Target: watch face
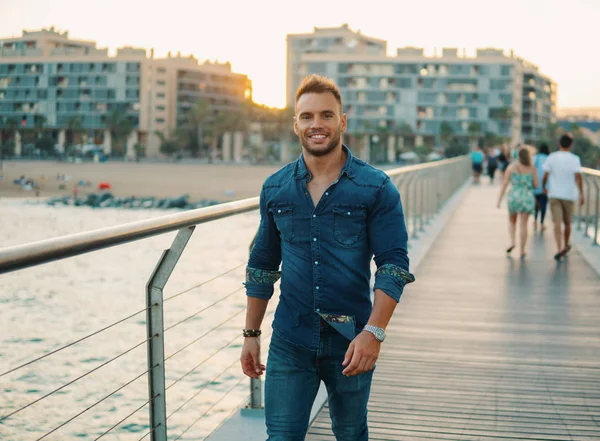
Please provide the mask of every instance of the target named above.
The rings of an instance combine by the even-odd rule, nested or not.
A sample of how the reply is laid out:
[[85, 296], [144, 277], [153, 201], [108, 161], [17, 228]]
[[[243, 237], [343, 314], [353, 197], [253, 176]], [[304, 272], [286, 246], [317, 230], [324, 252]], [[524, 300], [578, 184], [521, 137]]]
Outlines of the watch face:
[[375, 334], [376, 338], [380, 341], [383, 341], [385, 338], [385, 333], [382, 328], [378, 328], [375, 330]]

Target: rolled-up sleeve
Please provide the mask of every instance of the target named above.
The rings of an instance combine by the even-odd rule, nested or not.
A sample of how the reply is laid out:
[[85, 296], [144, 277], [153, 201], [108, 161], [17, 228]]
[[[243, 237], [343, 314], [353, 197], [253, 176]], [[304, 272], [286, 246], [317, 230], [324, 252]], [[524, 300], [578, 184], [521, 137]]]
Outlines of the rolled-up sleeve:
[[375, 276], [374, 289], [380, 289], [398, 302], [406, 284], [414, 282], [415, 278], [409, 271], [409, 260], [407, 250], [408, 237], [402, 205], [399, 192], [388, 177], [380, 188], [377, 199], [369, 215], [368, 224], [370, 243], [377, 269]]
[[272, 217], [268, 213], [265, 187], [263, 187], [260, 197], [260, 223], [253, 248], [250, 253], [250, 257], [246, 269], [246, 280], [244, 284], [246, 288], [246, 292], [247, 296], [259, 298], [267, 300], [272, 297], [274, 290], [274, 284], [280, 277], [279, 267], [281, 262], [281, 249], [280, 236]]

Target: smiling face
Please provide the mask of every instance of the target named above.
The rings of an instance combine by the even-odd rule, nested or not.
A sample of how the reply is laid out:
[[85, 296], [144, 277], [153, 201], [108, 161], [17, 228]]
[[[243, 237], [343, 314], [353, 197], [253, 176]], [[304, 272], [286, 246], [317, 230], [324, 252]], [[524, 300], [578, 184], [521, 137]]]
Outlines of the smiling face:
[[346, 129], [346, 115], [341, 113], [341, 106], [333, 94], [329, 92], [321, 93], [307, 93], [300, 96], [296, 103], [294, 122], [294, 131], [299, 138], [305, 153], [318, 157], [327, 155], [338, 147], [341, 147], [341, 135]]

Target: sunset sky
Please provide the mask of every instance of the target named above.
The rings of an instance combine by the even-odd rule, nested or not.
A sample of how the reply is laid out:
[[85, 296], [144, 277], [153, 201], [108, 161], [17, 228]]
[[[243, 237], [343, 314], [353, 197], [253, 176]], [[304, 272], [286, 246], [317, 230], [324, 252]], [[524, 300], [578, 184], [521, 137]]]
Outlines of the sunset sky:
[[469, 54], [479, 47], [496, 47], [515, 50], [515, 54], [532, 62], [558, 83], [558, 107], [600, 107], [600, 53], [598, 49], [600, 17], [600, 0], [519, 0], [489, 1], [476, 0], [364, 1], [289, 2], [282, 0], [228, 1], [184, 0], [158, 1], [120, 0], [91, 1], [79, 0], [0, 0], [0, 37], [19, 36], [22, 30], [54, 26], [61, 31], [68, 30], [72, 38], [98, 41], [99, 47], [108, 47], [111, 53], [118, 47], [126, 45], [155, 49], [155, 56], [164, 56], [168, 51], [192, 54], [200, 60], [208, 59], [231, 62], [234, 71], [247, 74], [252, 81], [255, 101], [272, 106], [283, 106], [285, 102], [285, 34], [311, 32], [314, 27], [337, 27], [344, 23], [367, 35], [387, 40], [390, 55], [400, 46], [424, 47], [429, 54], [436, 48], [449, 47], [465, 48]]

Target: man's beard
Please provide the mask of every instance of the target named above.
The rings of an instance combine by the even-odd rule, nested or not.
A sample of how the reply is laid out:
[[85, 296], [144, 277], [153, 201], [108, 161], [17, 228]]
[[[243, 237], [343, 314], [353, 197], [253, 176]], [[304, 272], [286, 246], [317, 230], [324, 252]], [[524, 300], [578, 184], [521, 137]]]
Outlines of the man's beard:
[[331, 140], [325, 149], [314, 149], [309, 145], [309, 141], [307, 137], [303, 135], [299, 138], [304, 149], [311, 155], [315, 157], [320, 157], [325, 156], [332, 152], [336, 148], [340, 142], [341, 138], [341, 129], [338, 127], [332, 135]]

